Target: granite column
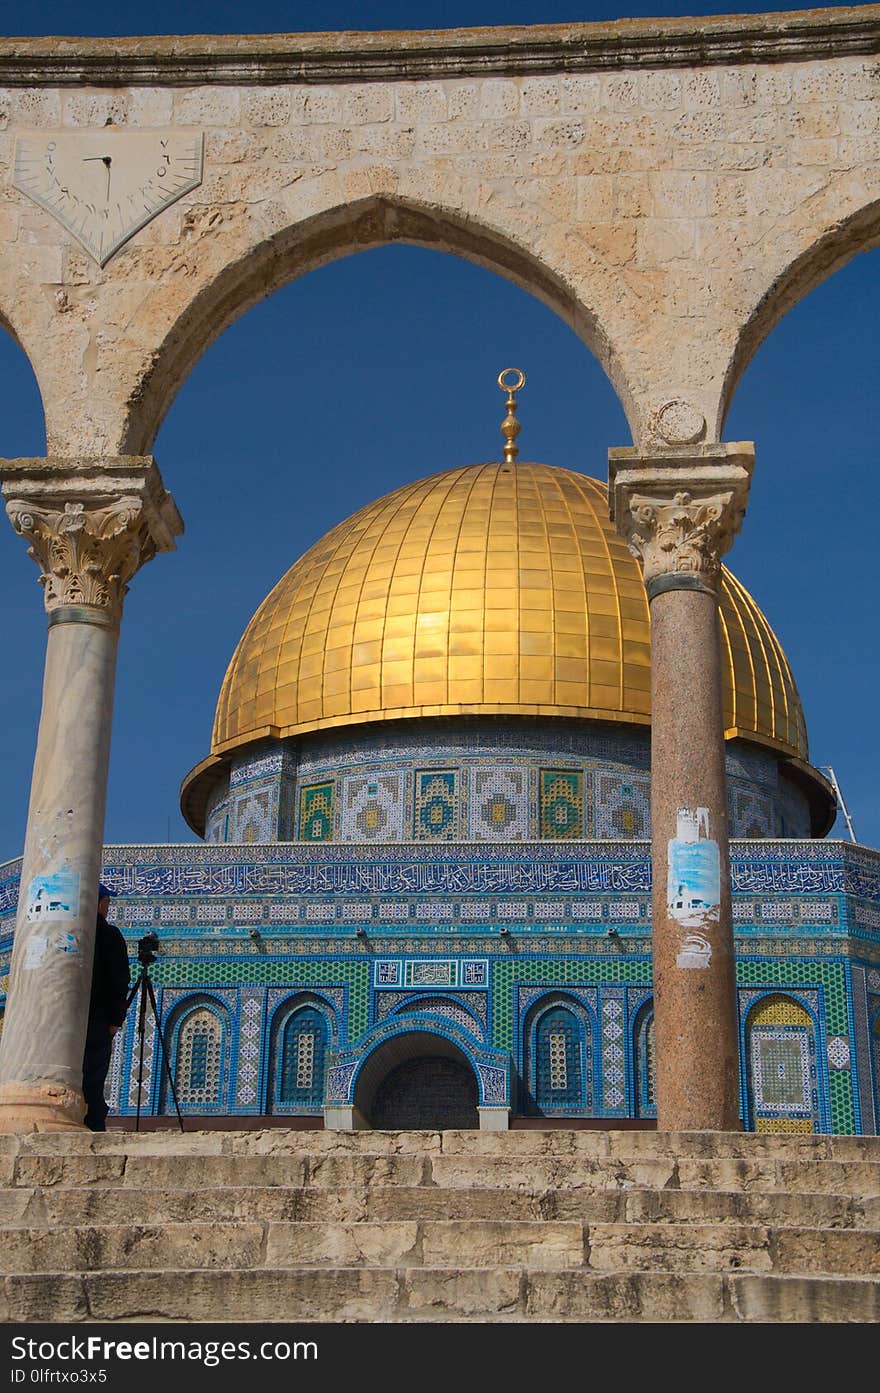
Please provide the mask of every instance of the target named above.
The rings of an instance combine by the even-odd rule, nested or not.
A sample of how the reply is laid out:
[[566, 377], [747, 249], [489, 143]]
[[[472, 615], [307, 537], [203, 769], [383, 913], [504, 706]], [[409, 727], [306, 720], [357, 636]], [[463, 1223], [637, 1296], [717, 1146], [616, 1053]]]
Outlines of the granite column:
[[87, 1023], [103, 833], [119, 625], [128, 579], [159, 550], [172, 550], [183, 523], [151, 457], [124, 457], [88, 461], [30, 460], [0, 461], [0, 477], [12, 527], [30, 543], [30, 554], [40, 567], [49, 624], [41, 712], [32, 782], [7, 1004], [0, 1047], [0, 1132], [59, 1130], [83, 1126], [82, 1061]]
[[653, 947], [657, 1117], [660, 1130], [738, 1130], [738, 1038], [730, 881], [726, 775], [718, 604], [720, 557], [729, 549], [745, 510], [754, 457], [751, 444], [693, 446], [687, 451], [664, 450], [642, 456], [634, 449], [612, 450], [609, 455], [611, 514], [642, 566], [651, 611]]

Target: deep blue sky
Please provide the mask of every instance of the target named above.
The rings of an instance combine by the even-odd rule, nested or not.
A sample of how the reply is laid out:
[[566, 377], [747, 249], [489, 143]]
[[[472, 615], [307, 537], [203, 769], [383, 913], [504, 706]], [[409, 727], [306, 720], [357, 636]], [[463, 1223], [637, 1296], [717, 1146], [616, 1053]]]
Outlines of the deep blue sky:
[[[249, 617], [279, 576], [320, 534], [364, 503], [415, 477], [499, 455], [502, 396], [493, 382], [500, 368], [515, 363], [529, 375], [521, 401], [521, 454], [605, 478], [607, 447], [630, 443], [629, 430], [613, 391], [589, 351], [551, 311], [499, 277], [450, 257], [402, 246], [358, 254], [295, 282], [247, 314], [208, 351], [181, 391], [158, 437], [154, 451], [188, 526], [177, 552], [150, 563], [133, 581], [123, 624], [106, 834], [111, 841], [192, 840], [176, 806], [181, 775], [208, 752], [214, 704], [228, 659]], [[880, 846], [876, 542], [876, 513], [880, 481], [876, 392], [880, 311], [880, 252], [858, 257], [787, 316], [762, 347], [737, 390], [724, 438], [755, 440], [758, 460], [746, 524], [728, 560], [770, 618], [788, 654], [805, 704], [813, 762], [836, 768], [861, 842]], [[19, 34], [130, 34], [143, 32], [144, 14], [155, 33], [404, 28], [600, 19], [658, 12], [655, 5], [492, 3], [361, 4], [223, 0], [156, 0], [148, 7], [102, 0], [72, 6], [59, 0], [38, 0], [11, 10]], [[36, 569], [7, 524], [0, 524], [2, 595], [0, 861], [21, 851], [40, 693], [45, 627]], [[0, 334], [0, 455], [43, 454], [43, 415], [32, 373], [20, 349]], [[665, 14], [726, 13], [732, 6], [665, 6]]]

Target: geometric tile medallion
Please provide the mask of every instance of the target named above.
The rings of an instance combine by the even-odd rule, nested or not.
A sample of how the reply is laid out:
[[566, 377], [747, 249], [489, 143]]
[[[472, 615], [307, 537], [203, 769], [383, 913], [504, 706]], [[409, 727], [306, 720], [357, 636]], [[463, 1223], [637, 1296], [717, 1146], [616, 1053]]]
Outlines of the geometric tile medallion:
[[331, 840], [333, 835], [333, 804], [334, 786], [333, 782], [304, 786], [300, 792], [300, 840], [311, 842], [321, 842]]
[[584, 807], [583, 784], [583, 774], [579, 771], [542, 770], [540, 772], [540, 835], [542, 839], [577, 839], [583, 836]]

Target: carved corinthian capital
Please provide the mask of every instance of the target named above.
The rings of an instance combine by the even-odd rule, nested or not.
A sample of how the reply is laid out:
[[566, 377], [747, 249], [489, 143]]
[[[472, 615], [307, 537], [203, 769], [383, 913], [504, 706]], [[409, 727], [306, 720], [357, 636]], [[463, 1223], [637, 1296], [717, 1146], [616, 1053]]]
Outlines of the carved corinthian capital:
[[106, 622], [118, 623], [128, 583], [138, 569], [160, 551], [174, 550], [174, 537], [184, 529], [172, 497], [166, 493], [157, 467], [151, 457], [119, 457], [110, 459], [84, 460], [39, 459], [0, 461], [0, 474], [8, 515], [16, 531], [29, 543], [29, 554], [39, 565], [48, 614], [73, 606], [102, 614]]
[[715, 589], [722, 556], [729, 550], [744, 516], [754, 459], [753, 447], [747, 443], [693, 447], [693, 453], [665, 452], [640, 457], [632, 447], [609, 451], [609, 490], [611, 515], [633, 554], [640, 560], [649, 594], [661, 577], [683, 577], [689, 588]]

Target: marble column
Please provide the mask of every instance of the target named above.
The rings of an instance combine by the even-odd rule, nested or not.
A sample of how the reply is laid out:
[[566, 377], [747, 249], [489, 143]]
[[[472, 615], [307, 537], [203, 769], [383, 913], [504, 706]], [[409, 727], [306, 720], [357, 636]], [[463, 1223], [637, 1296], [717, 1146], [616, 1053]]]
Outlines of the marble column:
[[0, 473], [8, 516], [40, 568], [49, 623], [41, 711], [34, 765], [7, 1003], [0, 1046], [0, 1132], [49, 1131], [83, 1126], [82, 1066], [94, 947], [119, 623], [128, 580], [158, 551], [172, 550], [183, 523], [152, 459], [146, 456], [91, 460], [44, 459], [0, 461]]
[[645, 455], [632, 448], [609, 451], [609, 488], [612, 517], [641, 564], [650, 605], [652, 658], [652, 790], [653, 944], [657, 1117], [660, 1130], [738, 1130], [738, 1042], [733, 931], [730, 896], [729, 849], [718, 599], [720, 559], [730, 547], [744, 514], [755, 456], [751, 444], [689, 446], [687, 450], [661, 450]]

